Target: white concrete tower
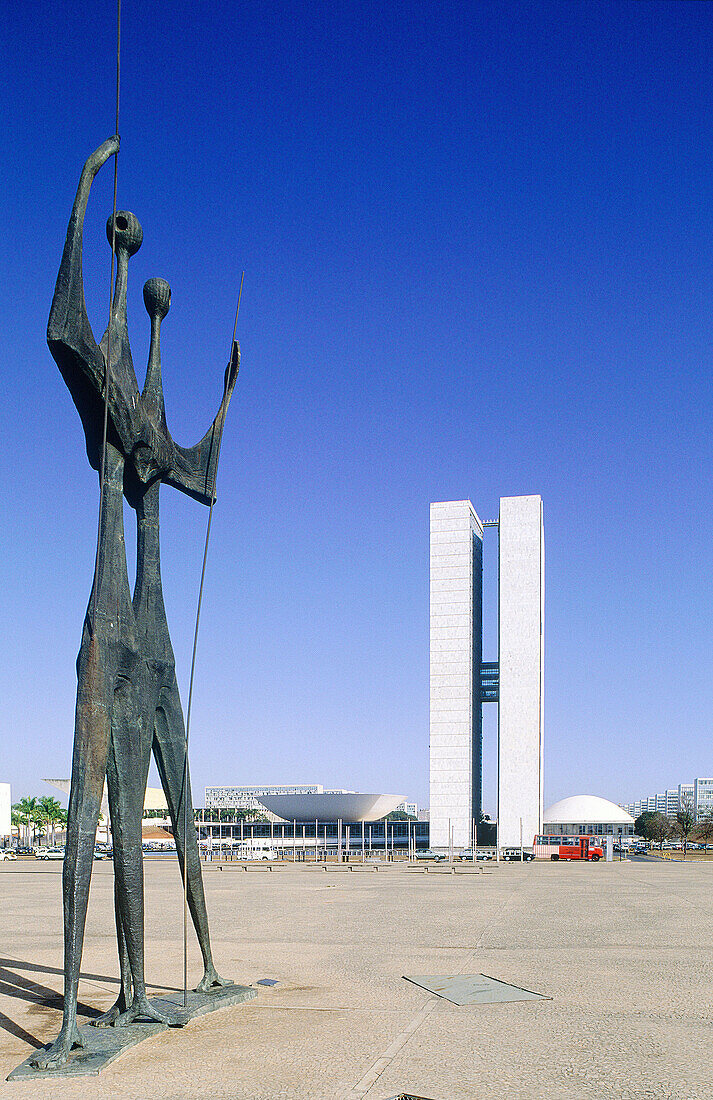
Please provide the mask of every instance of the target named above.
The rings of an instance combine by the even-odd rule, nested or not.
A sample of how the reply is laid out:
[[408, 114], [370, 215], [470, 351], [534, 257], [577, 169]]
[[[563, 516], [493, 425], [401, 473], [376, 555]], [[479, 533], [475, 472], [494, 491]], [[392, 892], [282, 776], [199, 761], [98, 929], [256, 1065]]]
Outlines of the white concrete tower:
[[482, 654], [482, 527], [470, 500], [432, 503], [430, 507], [430, 845], [442, 849], [449, 847], [449, 827], [453, 828], [453, 842], [456, 847], [467, 847], [471, 844], [473, 819], [480, 816], [482, 792], [482, 731], [480, 693], [480, 669]]
[[542, 501], [540, 495], [501, 498], [499, 521], [499, 696], [498, 719], [498, 838], [500, 846], [519, 846], [521, 817], [523, 844], [531, 846], [535, 835], [542, 832], [543, 800], [543, 700], [544, 614], [544, 537]]

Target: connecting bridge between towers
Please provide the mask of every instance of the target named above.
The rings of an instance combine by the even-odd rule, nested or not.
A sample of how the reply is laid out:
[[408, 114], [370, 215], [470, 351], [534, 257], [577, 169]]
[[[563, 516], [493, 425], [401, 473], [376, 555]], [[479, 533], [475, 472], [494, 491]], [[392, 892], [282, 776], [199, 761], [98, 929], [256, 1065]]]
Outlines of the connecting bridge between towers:
[[482, 703], [499, 701], [499, 664], [495, 662], [493, 663], [482, 663], [480, 667], [480, 699]]

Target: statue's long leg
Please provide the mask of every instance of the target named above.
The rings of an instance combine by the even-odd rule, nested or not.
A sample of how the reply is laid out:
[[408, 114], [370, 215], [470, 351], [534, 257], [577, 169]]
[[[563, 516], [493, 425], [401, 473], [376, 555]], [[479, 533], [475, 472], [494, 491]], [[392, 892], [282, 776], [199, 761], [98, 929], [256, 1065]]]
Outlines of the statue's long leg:
[[90, 1022], [97, 1027], [106, 1027], [115, 1023], [119, 1016], [128, 1009], [132, 1001], [132, 982], [130, 965], [120, 908], [118, 882], [115, 873], [114, 880], [114, 902], [118, 952], [120, 967], [120, 990], [117, 999], [108, 1011]]
[[[136, 727], [130, 726], [126, 735], [117, 729], [118, 736], [129, 736], [135, 739], [137, 735], [141, 740], [138, 756], [140, 763], [139, 774], [135, 779], [141, 791], [145, 791], [150, 761], [150, 739], [153, 735], [153, 714], [155, 710], [155, 691], [146, 675], [145, 666], [139, 666], [133, 671], [134, 693], [129, 695], [129, 701], [133, 700], [141, 710]], [[91, 1023], [98, 1027], [112, 1026], [131, 1006], [133, 998], [132, 976], [121, 911], [119, 888], [119, 879], [115, 870], [114, 887], [115, 917], [121, 986], [117, 999], [108, 1011]], [[117, 806], [119, 793], [113, 790], [114, 771], [108, 777], [110, 789], [110, 806]], [[119, 837], [119, 823], [112, 820], [112, 833]]]
[[212, 987], [233, 984], [230, 980], [221, 978], [215, 969], [212, 958], [209, 929], [191, 794], [189, 772], [186, 766], [185, 730], [178, 686], [174, 675], [170, 686], [162, 691], [155, 719], [153, 748], [157, 766], [168, 803], [182, 877], [186, 868], [188, 905], [196, 932], [204, 964], [204, 974], [197, 988], [204, 992]]
[[171, 1024], [182, 1024], [186, 1020], [171, 1017], [155, 1009], [149, 1004], [146, 992], [144, 970], [144, 903], [143, 858], [141, 839], [141, 824], [146, 778], [144, 763], [146, 754], [142, 739], [142, 724], [136, 704], [136, 688], [129, 680], [119, 681], [114, 703], [114, 720], [107, 769], [109, 797], [114, 831], [114, 862], [119, 910], [132, 975], [133, 993], [131, 1006], [115, 1020], [116, 1026], [123, 1026], [139, 1018], [145, 1018]]
[[48, 1050], [37, 1052], [31, 1063], [39, 1068], [54, 1068], [65, 1063], [73, 1046], [82, 1046], [76, 1022], [78, 986], [95, 840], [106, 767], [110, 733], [112, 694], [107, 685], [101, 649], [95, 633], [89, 641], [85, 635], [78, 661], [78, 682], [71, 786], [68, 811], [67, 838], [63, 872], [64, 922], [64, 971], [65, 979], [63, 1023], [58, 1037]]

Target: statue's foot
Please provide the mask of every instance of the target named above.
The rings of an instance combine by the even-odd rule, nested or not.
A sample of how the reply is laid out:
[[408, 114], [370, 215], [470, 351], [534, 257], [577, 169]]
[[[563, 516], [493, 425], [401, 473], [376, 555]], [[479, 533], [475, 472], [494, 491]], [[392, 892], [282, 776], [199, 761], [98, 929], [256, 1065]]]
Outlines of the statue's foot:
[[90, 1020], [91, 1025], [95, 1027], [102, 1028], [113, 1026], [116, 1022], [121, 1014], [126, 1010], [126, 1006], [122, 998], [118, 998], [117, 1000], [107, 1012], [94, 1019]]
[[76, 1022], [70, 1029], [62, 1028], [57, 1038], [49, 1048], [37, 1052], [30, 1060], [30, 1065], [38, 1069], [53, 1069], [58, 1068], [67, 1062], [71, 1051], [74, 1047], [83, 1048], [84, 1044], [81, 1038]]
[[201, 980], [196, 988], [196, 992], [202, 993], [206, 993], [213, 989], [232, 986], [234, 983], [233, 979], [222, 978], [217, 972], [213, 966], [207, 968]]
[[139, 1019], [163, 1023], [170, 1027], [184, 1027], [188, 1022], [188, 1015], [181, 1011], [171, 1014], [160, 1011], [150, 1004], [146, 996], [135, 997], [131, 1005], [126, 1012], [120, 1013], [114, 1020], [114, 1027], [123, 1027]]

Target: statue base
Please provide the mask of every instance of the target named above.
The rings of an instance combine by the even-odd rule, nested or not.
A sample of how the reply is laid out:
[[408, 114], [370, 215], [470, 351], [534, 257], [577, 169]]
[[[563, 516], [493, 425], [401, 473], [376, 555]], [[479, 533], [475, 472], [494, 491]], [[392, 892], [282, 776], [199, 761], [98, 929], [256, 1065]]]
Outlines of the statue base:
[[[89, 1075], [96, 1075], [128, 1049], [168, 1029], [168, 1025], [151, 1021], [133, 1023], [125, 1027], [98, 1028], [91, 1025], [80, 1026], [81, 1037], [85, 1045], [72, 1051], [66, 1063], [56, 1069], [37, 1069], [30, 1065], [30, 1058], [36, 1056], [36, 1051], [7, 1076], [7, 1081], [47, 1078], [59, 1079]], [[214, 988], [206, 993], [188, 991], [187, 1005], [184, 1010], [182, 992], [151, 999], [150, 1004], [169, 1015], [187, 1015], [189, 1020], [212, 1011], [252, 1000], [258, 995], [254, 988], [238, 985]]]

